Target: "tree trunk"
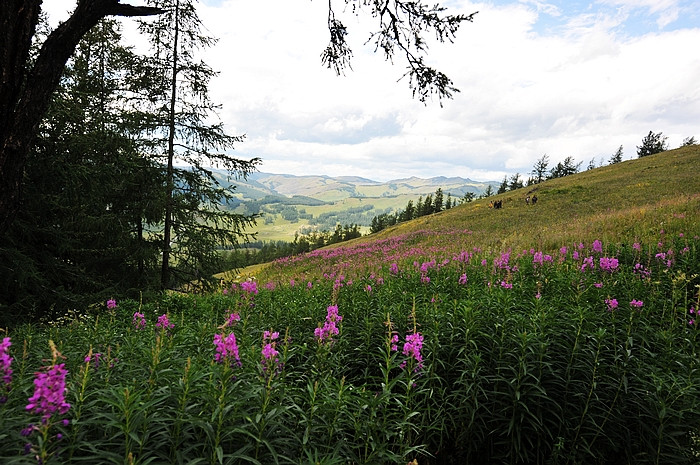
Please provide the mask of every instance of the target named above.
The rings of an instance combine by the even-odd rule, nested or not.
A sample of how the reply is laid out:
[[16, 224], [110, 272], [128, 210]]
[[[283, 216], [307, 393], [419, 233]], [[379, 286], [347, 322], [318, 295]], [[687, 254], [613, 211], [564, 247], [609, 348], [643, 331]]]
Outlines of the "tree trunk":
[[79, 0], [75, 10], [68, 20], [58, 26], [47, 38], [40, 50], [33, 67], [29, 70], [29, 52], [38, 21], [42, 0], [0, 0], [0, 235], [7, 230], [20, 206], [22, 179], [27, 155], [35, 139], [41, 119], [47, 110], [52, 95], [58, 85], [66, 63], [81, 39], [103, 17], [111, 15], [128, 16], [141, 16], [158, 14], [163, 11], [157, 8], [123, 5], [117, 0]]
[[174, 29], [172, 59], [171, 92], [169, 105], [167, 169], [166, 174], [166, 196], [164, 226], [164, 239], [162, 259], [161, 284], [161, 289], [168, 289], [170, 285], [170, 262], [171, 240], [174, 193], [174, 148], [176, 128], [176, 114], [177, 92], [178, 84], [177, 79], [178, 69], [179, 13], [179, 1], [175, 3]]

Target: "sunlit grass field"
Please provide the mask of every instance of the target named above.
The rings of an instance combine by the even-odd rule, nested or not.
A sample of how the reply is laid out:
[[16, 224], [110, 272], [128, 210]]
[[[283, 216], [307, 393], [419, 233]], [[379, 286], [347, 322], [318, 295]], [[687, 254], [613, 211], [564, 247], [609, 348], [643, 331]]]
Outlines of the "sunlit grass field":
[[70, 313], [59, 320], [4, 329], [0, 349], [0, 463], [407, 464], [695, 464], [699, 461], [700, 405], [700, 186], [695, 172], [700, 163], [700, 150], [691, 147], [536, 185], [539, 203], [527, 207], [523, 199], [530, 189], [503, 194], [504, 208], [493, 211], [485, 199], [344, 244], [277, 261], [250, 273], [225, 276], [220, 291], [209, 295], [166, 295], [151, 303], [115, 299]]

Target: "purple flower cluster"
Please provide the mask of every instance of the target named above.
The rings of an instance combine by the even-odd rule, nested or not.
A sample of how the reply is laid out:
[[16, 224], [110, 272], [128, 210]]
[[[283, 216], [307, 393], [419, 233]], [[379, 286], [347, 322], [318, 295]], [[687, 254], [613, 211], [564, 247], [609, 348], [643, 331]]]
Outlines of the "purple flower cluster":
[[66, 389], [65, 380], [67, 372], [63, 363], [49, 367], [45, 367], [44, 371], [37, 372], [34, 382], [35, 388], [33, 396], [28, 399], [28, 403], [25, 408], [32, 413], [42, 415], [45, 424], [51, 416], [57, 412], [62, 415], [68, 412], [71, 405], [65, 401], [65, 393]]
[[224, 328], [232, 326], [234, 326], [239, 322], [241, 318], [239, 313], [235, 312], [230, 314], [226, 322], [223, 326]]
[[633, 270], [633, 273], [639, 276], [640, 279], [645, 279], [650, 277], [651, 273], [651, 271], [644, 267], [645, 266], [639, 263], [636, 263]]
[[110, 299], [106, 301], [106, 305], [108, 309], [113, 309], [117, 307], [117, 305], [116, 300], [112, 299]]
[[[410, 358], [413, 358], [417, 363], [417, 365], [413, 371], [418, 371], [423, 368], [423, 358], [421, 352], [423, 344], [423, 337], [419, 332], [406, 335], [406, 341], [403, 347], [402, 353]], [[401, 368], [405, 368], [407, 361], [401, 363]]]
[[226, 361], [229, 361], [230, 366], [238, 365], [239, 367], [242, 366], [240, 361], [239, 352], [236, 339], [235, 334], [232, 332], [225, 337], [219, 334], [215, 334], [213, 343], [216, 347], [215, 362], [222, 364]]
[[92, 354], [88, 354], [84, 359], [84, 362], [88, 364], [92, 363], [95, 369], [99, 368], [100, 363], [102, 358], [102, 354], [100, 353], [96, 353]]
[[9, 349], [12, 344], [10, 337], [5, 337], [0, 344], [0, 375], [2, 379], [2, 385], [0, 385], [0, 404], [6, 401], [5, 393], [9, 391], [12, 380], [12, 372], [11, 366], [13, 359], [9, 354]]
[[263, 371], [271, 373], [279, 368], [279, 353], [276, 349], [276, 341], [279, 337], [279, 332], [264, 331], [263, 335], [262, 356], [261, 362], [263, 367]]
[[245, 281], [239, 284], [242, 290], [248, 294], [250, 294], [257, 295], [258, 293], [257, 283], [254, 281]]
[[167, 314], [162, 314], [164, 315], [159, 316], [157, 322], [155, 326], [158, 329], [168, 330], [174, 328], [174, 324], [170, 322], [168, 317]]
[[640, 308], [644, 305], [643, 301], [642, 301], [634, 299], [630, 302], [630, 306], [638, 309], [642, 309]]
[[139, 312], [134, 312], [132, 320], [132, 324], [136, 330], [141, 330], [145, 328], [146, 324], [145, 315]]
[[619, 266], [619, 262], [617, 258], [600, 257], [599, 261], [599, 265], [602, 270], [611, 273], [617, 270]]
[[593, 243], [592, 246], [592, 251], [597, 253], [601, 253], [603, 252], [602, 243], [601, 241], [596, 239]]
[[552, 255], [544, 254], [540, 251], [538, 251], [533, 253], [533, 264], [536, 268], [538, 266], [542, 266], [546, 263], [552, 263], [553, 261]]
[[610, 299], [605, 299], [605, 302], [609, 311], [611, 311], [615, 310], [618, 306], [618, 302], [617, 300], [613, 298], [608, 298]]
[[338, 305], [332, 305], [327, 308], [327, 313], [325, 321], [322, 327], [320, 326], [315, 329], [314, 334], [319, 344], [333, 343], [333, 336], [338, 335], [339, 331], [337, 324], [341, 322], [343, 318], [342, 316], [338, 314]]

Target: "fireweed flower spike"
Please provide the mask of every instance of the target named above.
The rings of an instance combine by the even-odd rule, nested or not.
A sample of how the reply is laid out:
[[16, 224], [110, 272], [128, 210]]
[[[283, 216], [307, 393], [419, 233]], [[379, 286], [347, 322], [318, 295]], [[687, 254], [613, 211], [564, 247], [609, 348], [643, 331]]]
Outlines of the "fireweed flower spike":
[[11, 366], [13, 359], [9, 354], [9, 347], [12, 345], [10, 337], [5, 337], [0, 344], [0, 376], [2, 380], [2, 384], [0, 384], [0, 404], [5, 403], [7, 399], [5, 394], [10, 391], [10, 387], [12, 380], [12, 371]]
[[170, 322], [168, 317], [167, 314], [162, 314], [164, 315], [159, 316], [157, 322], [155, 326], [158, 329], [168, 330], [174, 328], [174, 324]]
[[234, 365], [241, 366], [240, 358], [236, 338], [233, 332], [224, 338], [219, 334], [215, 334], [213, 343], [216, 347], [215, 362], [222, 364], [227, 361], [232, 368]]
[[[406, 341], [404, 344], [402, 353], [410, 358], [412, 358], [418, 363], [414, 369], [416, 372], [423, 368], [423, 358], [421, 352], [423, 341], [423, 337], [419, 332], [406, 335]], [[401, 368], [405, 368], [407, 361], [401, 363]]]
[[106, 305], [108, 309], [113, 309], [117, 307], [117, 305], [116, 300], [112, 299], [110, 299], [106, 301]]
[[314, 332], [315, 337], [319, 344], [331, 344], [334, 336], [339, 334], [339, 329], [336, 324], [341, 322], [343, 318], [342, 316], [338, 314], [338, 305], [332, 305], [327, 308], [326, 320], [323, 325], [316, 328]]
[[[36, 445], [28, 442], [25, 446], [25, 453], [35, 452], [38, 463], [42, 464], [47, 463], [48, 459], [55, 454], [50, 451], [49, 430], [54, 425], [53, 419], [56, 414], [65, 415], [72, 406], [65, 400], [67, 371], [63, 363], [57, 364], [56, 360], [62, 356], [56, 348], [54, 343], [50, 339], [49, 344], [51, 348], [53, 360], [51, 366], [45, 367], [35, 374], [34, 384], [35, 388], [33, 395], [29, 399], [25, 408], [29, 413], [41, 415], [41, 422], [37, 424], [31, 424], [20, 433], [24, 436], [29, 436], [37, 431], [41, 436]], [[66, 426], [68, 420], [64, 419], [61, 423]], [[59, 440], [63, 437], [57, 434], [55, 439]]]
[[605, 302], [609, 311], [611, 311], [615, 310], [618, 306], [618, 302], [616, 299], [612, 298], [610, 299], [605, 299]]
[[264, 331], [263, 338], [263, 343], [261, 352], [262, 356], [261, 365], [262, 363], [263, 372], [268, 374], [271, 376], [274, 372], [280, 368], [279, 359], [279, 353], [276, 349], [276, 341], [279, 336], [279, 332]]
[[642, 309], [640, 308], [644, 305], [643, 301], [639, 301], [639, 300], [634, 299], [630, 302], [630, 306], [638, 309]]
[[70, 404], [65, 401], [65, 393], [66, 389], [65, 380], [67, 373], [65, 368], [65, 364], [61, 363], [50, 367], [45, 367], [43, 371], [37, 373], [34, 381], [35, 389], [33, 396], [29, 398], [26, 406], [26, 410], [32, 413], [42, 415], [44, 421], [47, 422], [53, 414], [57, 412], [62, 415], [66, 414], [70, 408]]
[[144, 314], [138, 312], [134, 312], [132, 320], [132, 324], [136, 330], [141, 330], [145, 328], [146, 324], [146, 322]]
[[257, 283], [254, 281], [245, 281], [239, 284], [242, 290], [248, 294], [258, 295]]

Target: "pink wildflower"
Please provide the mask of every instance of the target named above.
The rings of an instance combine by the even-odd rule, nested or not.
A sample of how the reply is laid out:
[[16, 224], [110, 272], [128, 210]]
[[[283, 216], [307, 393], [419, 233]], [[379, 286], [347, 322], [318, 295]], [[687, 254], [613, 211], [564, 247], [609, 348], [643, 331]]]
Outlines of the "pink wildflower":
[[108, 309], [113, 309], [117, 307], [117, 305], [116, 300], [112, 299], [108, 299], [110, 300], [107, 300], [106, 305]]
[[141, 330], [145, 328], [146, 324], [146, 322], [144, 314], [138, 312], [134, 312], [132, 320], [132, 324], [136, 330]]
[[240, 320], [241, 318], [239, 313], [235, 312], [230, 314], [224, 326], [225, 327], [235, 326]]
[[[417, 363], [415, 370], [416, 371], [420, 370], [423, 366], [423, 358], [421, 352], [423, 344], [423, 336], [418, 332], [406, 335], [406, 341], [404, 344], [402, 353], [410, 358], [413, 358]], [[406, 363], [405, 361], [402, 365], [402, 367], [405, 367]]]
[[611, 273], [617, 270], [619, 265], [619, 262], [617, 258], [600, 257], [599, 261], [599, 265], [602, 270]]
[[165, 330], [174, 328], [174, 324], [169, 321], [167, 314], [162, 314], [164, 315], [159, 316], [156, 324], [155, 327], [161, 329]]
[[65, 401], [65, 393], [66, 389], [65, 380], [67, 372], [63, 363], [49, 367], [45, 367], [43, 372], [37, 372], [34, 380], [35, 390], [33, 396], [28, 399], [28, 403], [25, 408], [32, 413], [42, 415], [44, 420], [48, 420], [53, 414], [57, 412], [62, 415], [68, 412], [71, 405]]
[[316, 328], [314, 334], [319, 344], [333, 343], [333, 336], [338, 335], [339, 331], [337, 324], [341, 322], [343, 318], [342, 316], [338, 314], [338, 305], [332, 305], [327, 308], [327, 313], [325, 321], [323, 325]]
[[390, 340], [391, 346], [391, 351], [397, 351], [398, 349], [398, 345], [399, 338], [398, 334], [394, 334]]
[[279, 336], [279, 332], [264, 331], [263, 337], [262, 358], [261, 362], [264, 372], [272, 373], [276, 370], [280, 368], [279, 358], [278, 357], [279, 353], [276, 349], [276, 340]]
[[466, 273], [464, 273], [459, 277], [459, 281], [458, 281], [460, 285], [466, 285], [468, 281], [468, 279]]
[[5, 337], [0, 344], [0, 374], [2, 381], [2, 385], [0, 385], [0, 405], [6, 401], [5, 392], [9, 391], [12, 380], [12, 372], [11, 366], [13, 359], [9, 354], [9, 349], [12, 344], [10, 337]]
[[643, 301], [639, 301], [639, 300], [634, 299], [630, 302], [630, 306], [633, 307], [640, 309], [639, 308], [643, 307], [644, 304]]
[[257, 283], [254, 281], [245, 281], [241, 283], [240, 282], [240, 286], [243, 291], [249, 294], [257, 295], [258, 294]]
[[593, 252], [601, 253], [603, 252], [602, 245], [602, 241], [595, 239], [592, 245], [592, 248]]
[[612, 311], [616, 309], [618, 306], [618, 302], [616, 299], [612, 298], [613, 299], [606, 299], [605, 302], [608, 308], [608, 311]]
[[87, 355], [84, 359], [84, 362], [88, 364], [92, 362], [95, 369], [99, 368], [100, 362], [102, 357], [102, 353], [95, 353], [91, 355]]
[[235, 364], [240, 367], [242, 365], [240, 361], [239, 352], [235, 335], [232, 331], [231, 333], [224, 338], [219, 334], [215, 334], [213, 343], [216, 347], [215, 362], [221, 364], [228, 360], [231, 367]]

